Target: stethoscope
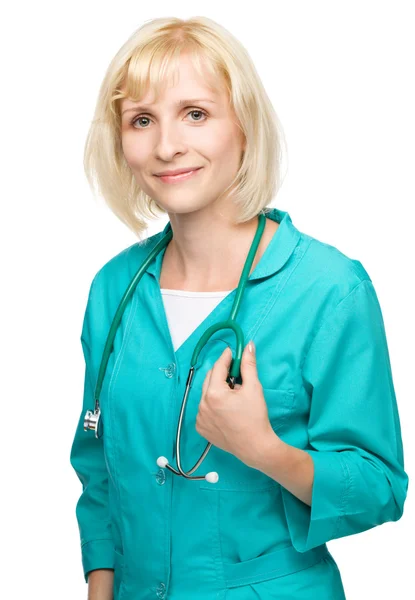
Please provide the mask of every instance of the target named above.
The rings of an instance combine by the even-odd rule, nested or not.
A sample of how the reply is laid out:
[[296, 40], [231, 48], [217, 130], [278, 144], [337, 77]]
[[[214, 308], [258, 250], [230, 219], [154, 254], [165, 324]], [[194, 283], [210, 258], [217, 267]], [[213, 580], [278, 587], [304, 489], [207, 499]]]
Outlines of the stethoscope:
[[[187, 380], [178, 423], [176, 442], [177, 470], [170, 465], [165, 457], [161, 456], [157, 459], [157, 465], [162, 468], [168, 468], [172, 473], [193, 480], [205, 480], [211, 483], [216, 483], [219, 477], [217, 472], [210, 472], [203, 476], [190, 476], [200, 466], [213, 444], [209, 442], [193, 468], [186, 472], [182, 469], [180, 455], [180, 444], [182, 423], [196, 364], [201, 350], [214, 333], [223, 329], [230, 329], [234, 331], [236, 338], [236, 347], [235, 358], [232, 360], [227, 381], [230, 388], [234, 389], [235, 381], [240, 376], [240, 365], [244, 348], [244, 336], [241, 328], [235, 321], [242, 299], [253, 261], [265, 227], [266, 218], [262, 212], [258, 216], [258, 226], [241, 275], [229, 319], [213, 325], [206, 330], [195, 347], [191, 360], [191, 365]], [[112, 351], [114, 338], [126, 306], [137, 285], [148, 266], [155, 257], [171, 240], [173, 234], [171, 226], [166, 233], [143, 262], [125, 292], [117, 309], [108, 334], [101, 361], [94, 395], [95, 403], [94, 411], [87, 410], [84, 419], [84, 431], [94, 430], [96, 438], [102, 438], [102, 425], [99, 398], [109, 358]]]

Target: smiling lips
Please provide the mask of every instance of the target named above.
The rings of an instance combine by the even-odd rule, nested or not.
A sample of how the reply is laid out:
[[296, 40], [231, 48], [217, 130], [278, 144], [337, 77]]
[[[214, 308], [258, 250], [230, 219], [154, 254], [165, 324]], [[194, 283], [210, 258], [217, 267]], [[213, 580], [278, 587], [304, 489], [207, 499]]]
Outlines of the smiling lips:
[[180, 182], [188, 179], [192, 177], [202, 169], [204, 167], [199, 168], [175, 175], [167, 175], [157, 176], [160, 180], [166, 183], [171, 183]]

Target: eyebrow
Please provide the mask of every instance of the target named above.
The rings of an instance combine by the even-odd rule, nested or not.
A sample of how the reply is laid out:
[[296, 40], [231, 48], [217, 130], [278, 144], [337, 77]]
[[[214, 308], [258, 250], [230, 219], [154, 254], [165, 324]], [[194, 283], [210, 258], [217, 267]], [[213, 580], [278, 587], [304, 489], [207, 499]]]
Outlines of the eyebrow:
[[[184, 99], [184, 100], [177, 101], [176, 106], [181, 107], [185, 105], [195, 104], [196, 103], [201, 102], [205, 102], [216, 103], [215, 101], [208, 99]], [[148, 109], [152, 106], [151, 105], [147, 105], [143, 104], [145, 105], [137, 105], [133, 107], [124, 110], [122, 113], [123, 114], [130, 111], [140, 110], [144, 110]]]

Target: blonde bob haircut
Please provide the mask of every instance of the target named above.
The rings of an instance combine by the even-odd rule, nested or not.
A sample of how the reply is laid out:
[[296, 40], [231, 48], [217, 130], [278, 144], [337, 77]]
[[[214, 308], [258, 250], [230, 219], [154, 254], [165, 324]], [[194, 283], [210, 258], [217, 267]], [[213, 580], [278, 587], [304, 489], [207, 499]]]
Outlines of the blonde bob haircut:
[[158, 218], [167, 212], [139, 187], [122, 151], [121, 136], [121, 99], [126, 98], [138, 103], [148, 90], [153, 90], [157, 99], [167, 83], [178, 73], [178, 64], [181, 52], [188, 53], [196, 70], [202, 75], [202, 66], [212, 75], [212, 87], [225, 86], [231, 108], [245, 137], [246, 144], [237, 174], [223, 194], [231, 189], [230, 195], [239, 209], [237, 223], [248, 221], [261, 212], [267, 213], [272, 208], [266, 208], [282, 184], [281, 167], [286, 144], [282, 127], [253, 63], [243, 45], [223, 27], [207, 17], [201, 16], [184, 20], [174, 17], [153, 19], [136, 30], [119, 50], [109, 65], [99, 91], [94, 116], [87, 135], [84, 154], [84, 170], [91, 189], [98, 192], [115, 215], [142, 240], [148, 226], [147, 219]]

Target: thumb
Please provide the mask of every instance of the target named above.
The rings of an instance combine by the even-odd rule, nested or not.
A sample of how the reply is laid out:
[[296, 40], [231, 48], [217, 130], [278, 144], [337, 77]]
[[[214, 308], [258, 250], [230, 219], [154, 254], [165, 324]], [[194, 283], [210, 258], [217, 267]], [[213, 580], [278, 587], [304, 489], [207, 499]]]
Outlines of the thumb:
[[250, 341], [245, 347], [244, 351], [242, 355], [241, 366], [241, 372], [243, 383], [246, 384], [258, 379], [256, 358], [255, 347], [254, 343], [251, 339]]

